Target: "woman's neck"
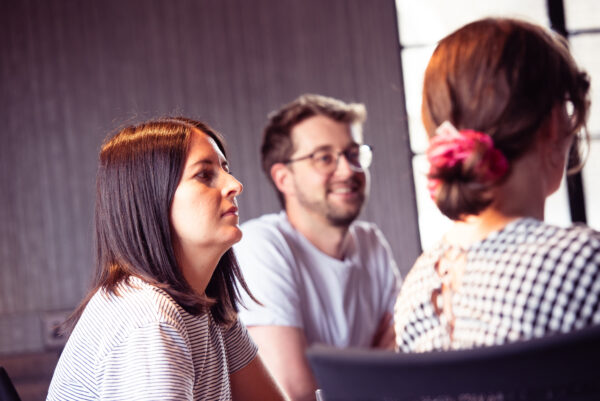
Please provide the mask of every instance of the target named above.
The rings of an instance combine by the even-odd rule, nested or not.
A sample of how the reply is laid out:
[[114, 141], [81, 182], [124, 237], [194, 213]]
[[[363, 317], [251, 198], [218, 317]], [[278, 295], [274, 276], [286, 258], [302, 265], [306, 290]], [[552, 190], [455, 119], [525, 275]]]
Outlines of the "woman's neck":
[[177, 262], [182, 272], [185, 279], [192, 289], [199, 295], [203, 295], [218, 263], [224, 252], [210, 252], [209, 250], [201, 251], [194, 249], [185, 249], [179, 244], [174, 244], [174, 246]]
[[485, 238], [491, 233], [502, 229], [509, 223], [520, 218], [531, 217], [540, 220], [544, 220], [544, 206], [548, 191], [545, 179], [535, 158], [526, 156], [513, 163], [511, 175], [501, 185], [494, 189], [493, 198], [493, 203], [477, 215], [468, 215], [461, 221], [456, 221], [444, 238], [445, 241], [451, 244], [466, 247]]
[[473, 215], [467, 216], [463, 221], [455, 221], [453, 225], [450, 229], [444, 236], [444, 241], [449, 244], [459, 246], [463, 248], [467, 248], [474, 243], [483, 240], [493, 232], [499, 231], [511, 222], [525, 216], [509, 216], [499, 213], [495, 210], [489, 208], [477, 215]]

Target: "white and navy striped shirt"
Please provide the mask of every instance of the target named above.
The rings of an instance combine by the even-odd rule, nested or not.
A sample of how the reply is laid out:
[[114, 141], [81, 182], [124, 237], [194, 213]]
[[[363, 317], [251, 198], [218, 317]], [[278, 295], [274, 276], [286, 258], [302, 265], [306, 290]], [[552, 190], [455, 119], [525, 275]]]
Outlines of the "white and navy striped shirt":
[[70, 337], [57, 365], [49, 390], [47, 400], [231, 400], [229, 375], [247, 365], [256, 356], [257, 348], [250, 338], [244, 326], [238, 321], [228, 330], [215, 323], [210, 313], [199, 316], [191, 315], [183, 309], [165, 292], [136, 278], [130, 278], [129, 284], [122, 283], [118, 288], [119, 296], [100, 289], [90, 300]]

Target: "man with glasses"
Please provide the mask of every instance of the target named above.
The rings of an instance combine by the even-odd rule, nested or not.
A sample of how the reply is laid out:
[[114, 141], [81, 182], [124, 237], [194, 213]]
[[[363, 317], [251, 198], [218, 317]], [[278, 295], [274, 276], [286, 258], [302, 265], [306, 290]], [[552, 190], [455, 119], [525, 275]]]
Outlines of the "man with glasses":
[[372, 160], [372, 149], [362, 141], [362, 127], [366, 114], [364, 106], [359, 104], [347, 104], [338, 100], [316, 95], [303, 95], [270, 116], [264, 135], [261, 149], [263, 170], [274, 185], [284, 210], [249, 221], [242, 225], [243, 239], [234, 249], [249, 287], [262, 306], [247, 297], [239, 315], [258, 345], [261, 355], [274, 376], [293, 400], [314, 400], [316, 383], [304, 354], [307, 345], [319, 343], [342, 347], [370, 347], [393, 348], [394, 335], [391, 318], [399, 284], [397, 269], [387, 242], [377, 227], [371, 223], [355, 221], [363, 208], [369, 187], [369, 167]]

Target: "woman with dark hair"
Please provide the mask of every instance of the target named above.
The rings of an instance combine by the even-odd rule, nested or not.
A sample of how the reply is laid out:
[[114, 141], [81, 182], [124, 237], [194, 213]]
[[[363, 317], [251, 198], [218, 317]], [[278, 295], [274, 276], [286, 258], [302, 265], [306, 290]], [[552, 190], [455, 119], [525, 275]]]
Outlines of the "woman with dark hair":
[[56, 368], [48, 394], [48, 400], [116, 399], [205, 400], [280, 400], [285, 399], [264, 367], [244, 326], [238, 321], [236, 303], [239, 298], [236, 280], [248, 291], [237, 265], [231, 246], [241, 239], [236, 198], [243, 186], [230, 174], [221, 137], [203, 123], [183, 118], [167, 118], [125, 128], [106, 142], [100, 152], [95, 216], [96, 270], [92, 289], [70, 319], [72, 332]]
[[435, 247], [422, 254], [406, 278], [396, 305], [395, 317], [398, 349], [405, 352], [456, 349], [498, 344], [574, 330], [600, 323], [600, 233], [581, 225], [564, 228], [543, 223], [545, 199], [558, 189], [568, 160], [571, 168], [577, 168], [579, 135], [587, 133], [585, 125], [589, 107], [589, 79], [576, 65], [563, 39], [536, 25], [514, 19], [485, 19], [468, 24], [440, 41], [427, 67], [423, 92], [422, 117], [430, 139], [427, 155], [430, 165], [428, 186], [432, 198], [443, 213], [455, 222]]

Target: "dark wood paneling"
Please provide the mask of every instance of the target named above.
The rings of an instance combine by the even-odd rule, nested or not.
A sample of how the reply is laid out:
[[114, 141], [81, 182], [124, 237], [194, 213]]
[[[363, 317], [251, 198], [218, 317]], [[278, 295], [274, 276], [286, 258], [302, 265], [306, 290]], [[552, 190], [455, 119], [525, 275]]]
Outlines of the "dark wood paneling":
[[308, 91], [366, 103], [369, 115], [365, 138], [375, 149], [371, 198], [363, 217], [378, 223], [390, 241], [402, 270], [406, 272], [419, 252], [416, 216], [402, 88], [394, 0], [193, 0], [7, 1], [0, 4], [0, 111], [3, 123], [0, 158], [0, 353], [35, 351], [44, 348], [39, 317], [46, 311], [71, 309], [85, 292], [92, 263], [92, 213], [97, 152], [104, 137], [121, 125], [160, 115], [177, 114], [203, 119], [224, 133], [229, 142], [231, 163], [236, 174], [245, 185], [240, 207], [243, 220], [278, 209], [277, 201], [259, 166], [260, 134], [268, 112]]
[[4, 367], [14, 385], [16, 390], [22, 401], [41, 401], [46, 398], [47, 392], [51, 379], [51, 375], [58, 361], [60, 354], [59, 350], [39, 353], [22, 354], [7, 356], [0, 356], [0, 366]]

